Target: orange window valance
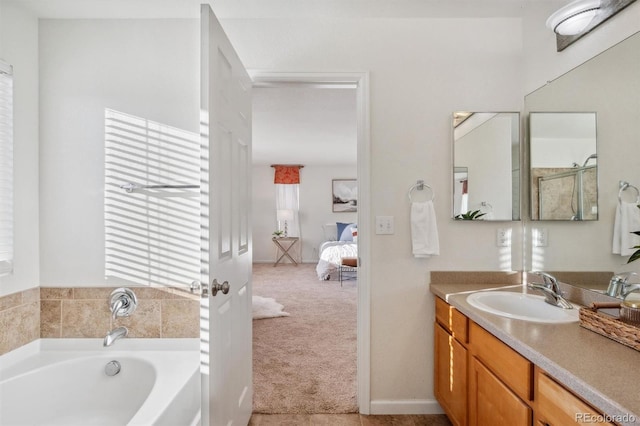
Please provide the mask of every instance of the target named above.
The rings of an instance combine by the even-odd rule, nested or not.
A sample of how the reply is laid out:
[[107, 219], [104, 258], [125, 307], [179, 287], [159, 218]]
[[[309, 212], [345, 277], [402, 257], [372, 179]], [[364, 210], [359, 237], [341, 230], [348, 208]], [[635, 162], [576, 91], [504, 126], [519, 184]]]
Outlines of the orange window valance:
[[274, 184], [300, 184], [300, 169], [304, 166], [298, 165], [271, 165], [275, 168]]

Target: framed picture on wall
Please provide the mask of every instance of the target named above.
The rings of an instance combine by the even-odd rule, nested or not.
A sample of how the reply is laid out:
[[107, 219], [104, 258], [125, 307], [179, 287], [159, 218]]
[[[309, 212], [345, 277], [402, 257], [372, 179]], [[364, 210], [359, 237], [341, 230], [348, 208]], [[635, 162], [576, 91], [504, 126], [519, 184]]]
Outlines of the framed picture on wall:
[[357, 212], [357, 179], [332, 179], [332, 212]]

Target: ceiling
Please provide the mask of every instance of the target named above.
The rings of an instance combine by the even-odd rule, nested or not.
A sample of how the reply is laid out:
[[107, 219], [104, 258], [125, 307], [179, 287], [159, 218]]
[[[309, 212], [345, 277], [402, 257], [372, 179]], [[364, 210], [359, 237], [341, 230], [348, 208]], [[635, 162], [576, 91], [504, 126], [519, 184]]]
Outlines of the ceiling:
[[[522, 15], [524, 6], [527, 2], [542, 0], [208, 0], [31, 0], [0, 0], [5, 3], [16, 3], [29, 8], [44, 18], [64, 18], [69, 19], [92, 18], [195, 18], [199, 17], [200, 3], [209, 3], [216, 14], [221, 19], [258, 18], [407, 18], [496, 17], [518, 17]], [[560, 0], [555, 3], [564, 3]]]

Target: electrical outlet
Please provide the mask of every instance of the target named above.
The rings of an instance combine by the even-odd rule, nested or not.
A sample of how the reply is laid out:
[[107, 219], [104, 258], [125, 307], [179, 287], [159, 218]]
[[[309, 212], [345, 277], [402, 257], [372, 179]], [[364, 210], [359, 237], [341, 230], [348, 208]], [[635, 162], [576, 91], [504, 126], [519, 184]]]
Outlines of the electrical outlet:
[[548, 245], [548, 232], [546, 228], [534, 228], [533, 231], [533, 242], [535, 247], [547, 247]]
[[376, 216], [376, 234], [381, 235], [387, 235], [394, 234], [394, 216]]
[[497, 228], [496, 239], [496, 243], [497, 247], [510, 247], [511, 245], [511, 235], [512, 231], [511, 228], [499, 228], [498, 230]]

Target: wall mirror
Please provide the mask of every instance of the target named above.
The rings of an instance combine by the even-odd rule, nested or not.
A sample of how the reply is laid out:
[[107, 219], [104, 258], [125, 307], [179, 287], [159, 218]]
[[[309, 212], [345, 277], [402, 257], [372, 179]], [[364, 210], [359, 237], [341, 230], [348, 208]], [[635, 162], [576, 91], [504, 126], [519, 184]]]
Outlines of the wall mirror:
[[453, 117], [453, 219], [460, 220], [509, 221], [520, 219], [520, 130], [518, 112], [454, 112]]
[[536, 220], [570, 220], [577, 221], [598, 219], [597, 153], [596, 146], [596, 112], [531, 112], [529, 116], [531, 219]]
[[[612, 249], [616, 211], [620, 198], [630, 202], [637, 198], [635, 191], [620, 191], [620, 180], [640, 188], [640, 174], [638, 166], [640, 155], [640, 74], [637, 69], [640, 62], [640, 33], [636, 33], [577, 67], [527, 95], [524, 106], [527, 119], [531, 112], [574, 112], [578, 111], [595, 113], [597, 119], [597, 159], [590, 159], [587, 165], [597, 164], [598, 201], [597, 206], [597, 220], [586, 220], [577, 222], [561, 221], [524, 221], [525, 255], [525, 269], [567, 273], [605, 272], [593, 282], [580, 275], [562, 280], [573, 285], [591, 289], [606, 289], [612, 273], [632, 271], [640, 273], [640, 260], [627, 264], [630, 255], [615, 254]], [[590, 155], [596, 152], [589, 149], [584, 151], [569, 163], [575, 162], [582, 166]], [[539, 229], [546, 230], [547, 244], [538, 244], [532, 238]], [[523, 197], [525, 206], [534, 197]], [[531, 176], [526, 176], [526, 181], [531, 182]], [[523, 153], [528, 157], [530, 148]], [[528, 166], [525, 173], [531, 172]]]

